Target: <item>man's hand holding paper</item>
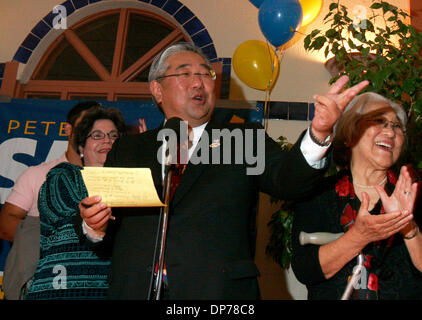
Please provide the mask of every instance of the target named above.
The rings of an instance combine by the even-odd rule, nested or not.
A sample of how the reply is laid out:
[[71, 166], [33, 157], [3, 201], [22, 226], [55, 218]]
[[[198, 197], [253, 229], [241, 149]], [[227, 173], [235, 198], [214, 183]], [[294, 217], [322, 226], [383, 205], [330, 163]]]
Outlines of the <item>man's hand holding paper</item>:
[[155, 207], [164, 205], [159, 198], [154, 185], [150, 168], [125, 168], [103, 167], [86, 167], [81, 172], [90, 197], [96, 195], [102, 196], [102, 201], [110, 207]]
[[82, 200], [79, 206], [80, 213], [82, 218], [88, 226], [97, 232], [105, 232], [107, 225], [109, 219], [113, 219], [111, 207], [151, 207], [164, 205], [158, 197], [149, 168], [124, 168], [102, 167], [86, 167], [81, 171], [88, 193], [88, 197]]

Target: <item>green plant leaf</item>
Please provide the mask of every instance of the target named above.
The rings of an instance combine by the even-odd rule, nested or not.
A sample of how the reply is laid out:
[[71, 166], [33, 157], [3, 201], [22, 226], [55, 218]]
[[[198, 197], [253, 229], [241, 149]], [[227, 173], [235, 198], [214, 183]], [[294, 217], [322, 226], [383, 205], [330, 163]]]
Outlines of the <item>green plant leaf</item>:
[[[344, 70], [341, 74], [349, 75], [350, 80], [348, 85], [351, 86], [367, 78], [371, 83], [365, 91], [375, 91], [394, 101], [401, 103], [409, 116], [408, 127], [413, 127], [418, 129], [408, 130], [409, 145], [406, 151], [406, 159], [417, 167], [422, 159], [422, 140], [419, 135], [422, 130], [422, 54], [422, 32], [417, 32], [408, 22], [409, 13], [386, 1], [373, 0], [367, 12], [367, 17], [361, 21], [358, 27], [354, 26], [355, 22], [348, 13], [349, 9], [342, 0], [332, 0], [324, 23], [326, 29], [313, 33], [312, 41], [306, 40], [305, 46], [317, 51], [324, 50], [324, 56], [334, 55], [338, 64], [338, 68]], [[351, 50], [361, 52], [361, 59], [351, 58], [347, 53]], [[340, 75], [332, 76], [328, 83], [332, 84]], [[323, 33], [326, 39], [321, 38]]]

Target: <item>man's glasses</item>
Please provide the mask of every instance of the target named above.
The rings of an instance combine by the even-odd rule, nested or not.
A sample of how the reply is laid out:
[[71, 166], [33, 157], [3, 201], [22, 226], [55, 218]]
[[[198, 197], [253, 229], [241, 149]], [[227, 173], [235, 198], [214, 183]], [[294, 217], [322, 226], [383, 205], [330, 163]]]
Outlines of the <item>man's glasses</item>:
[[96, 130], [92, 132], [86, 137], [88, 138], [90, 137], [95, 140], [100, 140], [105, 139], [106, 136], [108, 136], [110, 140], [116, 140], [120, 136], [119, 132], [115, 131], [112, 131], [108, 133], [105, 133], [99, 130]]
[[202, 81], [207, 82], [212, 82], [216, 80], [216, 75], [215, 71], [211, 70], [207, 71], [209, 72], [197, 73], [193, 73], [187, 72], [172, 74], [161, 76], [156, 78], [158, 79], [155, 80], [158, 80], [169, 77], [176, 77], [176, 78], [181, 85], [190, 85], [195, 77], [199, 77]]
[[405, 135], [406, 131], [405, 127], [399, 122], [396, 122], [388, 120], [384, 118], [375, 118], [377, 119], [373, 119], [369, 120], [373, 125], [374, 126], [380, 130], [386, 129], [390, 127], [397, 135]]

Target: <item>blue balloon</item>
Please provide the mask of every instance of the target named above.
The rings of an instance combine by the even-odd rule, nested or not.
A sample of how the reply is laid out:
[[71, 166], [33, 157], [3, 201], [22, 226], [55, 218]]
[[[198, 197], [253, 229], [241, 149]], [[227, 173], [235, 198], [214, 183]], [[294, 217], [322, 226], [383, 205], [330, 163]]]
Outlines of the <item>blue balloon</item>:
[[260, 28], [267, 40], [276, 47], [278, 47], [284, 44], [294, 37], [295, 33], [293, 31], [299, 27], [302, 21], [303, 14], [301, 5], [298, 0], [265, 0], [259, 8], [259, 13], [258, 15]]
[[264, 1], [265, 0], [250, 0], [250, 1], [255, 7], [259, 8], [260, 6]]

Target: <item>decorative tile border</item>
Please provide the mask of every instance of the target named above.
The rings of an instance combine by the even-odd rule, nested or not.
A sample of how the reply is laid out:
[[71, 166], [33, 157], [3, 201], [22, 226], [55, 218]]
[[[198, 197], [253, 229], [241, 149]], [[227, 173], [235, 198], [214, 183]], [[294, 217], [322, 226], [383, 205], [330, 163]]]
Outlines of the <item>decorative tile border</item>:
[[297, 102], [275, 101], [270, 101], [269, 104], [269, 118], [272, 119], [297, 120], [306, 121], [311, 121], [314, 116], [314, 103], [302, 102]]
[[2, 82], [4, 77], [5, 63], [0, 63], [0, 90], [1, 88]]
[[[206, 28], [200, 20], [189, 8], [179, 1], [175, 0], [137, 0], [158, 8], [159, 8], [174, 17], [175, 19], [189, 35], [194, 43], [199, 46], [212, 63], [217, 62], [222, 62], [222, 78], [220, 99], [228, 99], [229, 97], [232, 58], [218, 58], [216, 50], [211, 37]], [[53, 21], [56, 15], [50, 11], [42, 20], [38, 22], [21, 44], [14, 56], [13, 60], [26, 64], [32, 53], [36, 48], [39, 43], [53, 27]], [[270, 113], [269, 118], [274, 119], [297, 120], [311, 120], [313, 117], [314, 108], [312, 103], [272, 101], [270, 104]], [[74, 12], [86, 6], [104, 0], [67, 0], [61, 4], [66, 7], [68, 16]], [[0, 62], [0, 89], [3, 77], [5, 64]]]
[[[211, 37], [205, 27], [199, 19], [189, 8], [179, 1], [175, 0], [137, 0], [149, 4], [162, 10], [174, 17], [174, 18], [189, 35], [197, 46], [201, 47], [212, 63], [218, 61], [217, 54]], [[43, 19], [37, 23], [22, 43], [14, 55], [13, 60], [26, 64], [39, 43], [53, 28], [53, 22], [56, 15], [51, 10]], [[68, 16], [84, 7], [103, 0], [67, 0], [61, 4], [66, 8]]]

